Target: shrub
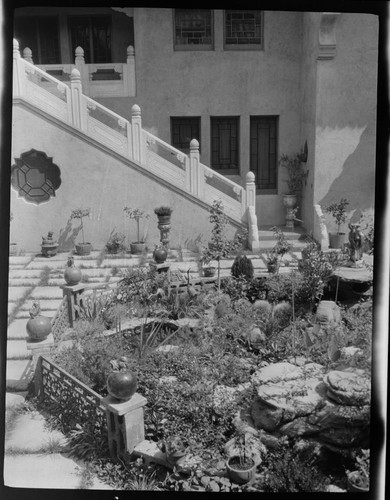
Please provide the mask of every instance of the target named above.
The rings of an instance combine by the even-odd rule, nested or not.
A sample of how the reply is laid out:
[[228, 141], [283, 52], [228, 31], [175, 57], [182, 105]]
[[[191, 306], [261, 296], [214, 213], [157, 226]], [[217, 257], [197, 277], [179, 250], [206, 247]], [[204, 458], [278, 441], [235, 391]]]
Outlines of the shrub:
[[173, 210], [171, 207], [167, 206], [159, 206], [161, 207], [157, 207], [154, 209], [154, 213], [159, 216], [167, 216], [171, 215]]
[[267, 455], [266, 460], [262, 465], [266, 467], [266, 471], [262, 488], [264, 492], [278, 492], [282, 493], [301, 492], [314, 492], [325, 491], [329, 481], [327, 477], [315, 466], [300, 458], [299, 453], [293, 450], [288, 446], [284, 446], [279, 450], [271, 452]]
[[117, 253], [117, 252], [125, 250], [124, 239], [125, 241], [125, 236], [123, 233], [117, 232], [116, 233], [115, 228], [110, 232], [109, 238], [105, 246], [107, 252], [112, 253]]
[[248, 282], [252, 279], [254, 274], [254, 270], [252, 262], [246, 255], [237, 255], [234, 261], [231, 269], [231, 273], [233, 277], [237, 278], [244, 277]]

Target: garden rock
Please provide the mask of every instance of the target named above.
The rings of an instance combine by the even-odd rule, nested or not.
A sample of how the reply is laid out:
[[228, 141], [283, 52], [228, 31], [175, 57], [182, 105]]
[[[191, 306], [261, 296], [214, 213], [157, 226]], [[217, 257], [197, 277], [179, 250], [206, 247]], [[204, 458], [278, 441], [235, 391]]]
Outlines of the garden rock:
[[[256, 385], [257, 397], [252, 403], [250, 413], [255, 427], [277, 437], [283, 436], [313, 438], [321, 443], [340, 448], [350, 448], [367, 442], [370, 412], [370, 379], [362, 370], [352, 369], [345, 371], [335, 370], [324, 375], [324, 367], [316, 363], [308, 363], [297, 366], [283, 362], [264, 367], [252, 375], [252, 382]], [[267, 446], [268, 435], [266, 434], [259, 438]], [[271, 446], [278, 443], [271, 440]]]
[[341, 314], [339, 306], [335, 302], [331, 301], [321, 301], [318, 306], [315, 319], [314, 334], [318, 333], [322, 327], [323, 328], [341, 325]]
[[328, 397], [334, 401], [341, 404], [354, 406], [361, 405], [369, 405], [371, 397], [371, 378], [362, 370], [355, 369], [355, 371], [348, 372], [346, 371], [331, 371], [323, 378], [326, 385]]

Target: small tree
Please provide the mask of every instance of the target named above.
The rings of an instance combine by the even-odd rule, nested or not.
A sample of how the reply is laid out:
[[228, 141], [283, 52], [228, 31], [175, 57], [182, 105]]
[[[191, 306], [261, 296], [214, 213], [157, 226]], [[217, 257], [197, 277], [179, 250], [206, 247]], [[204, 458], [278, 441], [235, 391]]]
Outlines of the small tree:
[[296, 194], [301, 191], [302, 186], [302, 182], [306, 175], [303, 169], [302, 165], [305, 153], [301, 152], [291, 155], [282, 154], [278, 164], [287, 171], [288, 179], [287, 177], [288, 194]]
[[243, 242], [247, 237], [247, 233], [246, 231], [235, 236], [233, 240], [228, 240], [225, 234], [225, 231], [228, 220], [224, 212], [223, 204], [221, 200], [214, 200], [210, 212], [209, 220], [213, 224], [212, 237], [208, 247], [203, 250], [202, 254], [201, 261], [207, 264], [212, 260], [217, 261], [218, 268], [217, 281], [219, 291], [220, 289], [220, 261], [235, 252], [242, 247]]
[[83, 222], [83, 218], [85, 217], [89, 217], [91, 212], [90, 208], [80, 208], [72, 210], [71, 214], [70, 219], [80, 219], [80, 223], [82, 235], [82, 243], [86, 243], [85, 240]]
[[136, 220], [137, 226], [137, 243], [144, 243], [146, 238], [146, 237], [145, 233], [142, 237], [141, 241], [140, 234], [140, 219], [142, 218], [149, 219], [149, 214], [148, 214], [143, 210], [138, 208], [134, 208], [126, 207], [123, 209], [129, 219], [133, 219]]
[[325, 211], [333, 216], [337, 225], [337, 234], [341, 234], [340, 231], [341, 224], [343, 224], [346, 222], [347, 214], [347, 210], [346, 208], [350, 203], [348, 199], [343, 198], [338, 202], [334, 203], [325, 208]]

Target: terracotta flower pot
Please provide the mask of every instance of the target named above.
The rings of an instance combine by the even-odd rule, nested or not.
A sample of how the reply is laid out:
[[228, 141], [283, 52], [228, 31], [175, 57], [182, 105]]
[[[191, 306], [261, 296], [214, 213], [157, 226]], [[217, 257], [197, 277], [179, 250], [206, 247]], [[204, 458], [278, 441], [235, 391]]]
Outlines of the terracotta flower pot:
[[204, 277], [212, 277], [214, 276], [216, 272], [216, 268], [212, 266], [208, 267], [204, 267], [203, 270]]
[[144, 242], [135, 242], [130, 244], [130, 249], [132, 254], [141, 254], [145, 251], [146, 245]]
[[238, 484], [244, 484], [249, 482], [254, 479], [255, 474], [256, 470], [256, 465], [253, 459], [248, 457], [246, 458], [245, 463], [241, 465], [241, 460], [239, 456], [233, 456], [228, 459], [226, 464], [228, 475], [230, 480]]
[[342, 249], [345, 243], [345, 233], [329, 233], [329, 244], [330, 248], [337, 249]]
[[90, 254], [92, 249], [92, 247], [91, 243], [87, 242], [83, 243], [75, 244], [77, 256], [78, 255], [85, 256]]
[[164, 224], [162, 225], [169, 224], [170, 224], [171, 216], [172, 215], [157, 215], [159, 224]]
[[109, 375], [107, 381], [107, 390], [110, 395], [116, 399], [122, 402], [130, 400], [135, 393], [137, 388], [137, 378], [135, 374], [129, 371], [125, 371], [121, 372], [114, 372]]
[[30, 341], [36, 342], [41, 341], [47, 338], [51, 331], [51, 322], [50, 318], [40, 315], [29, 319], [26, 326], [27, 333]]

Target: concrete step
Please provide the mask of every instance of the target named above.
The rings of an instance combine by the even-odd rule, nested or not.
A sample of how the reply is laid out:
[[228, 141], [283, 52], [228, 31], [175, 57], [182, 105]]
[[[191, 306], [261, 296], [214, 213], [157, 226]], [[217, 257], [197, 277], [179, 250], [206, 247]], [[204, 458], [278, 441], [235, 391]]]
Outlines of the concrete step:
[[6, 391], [13, 392], [19, 392], [26, 391], [31, 380], [33, 376], [32, 360], [7, 360], [6, 367]]
[[8, 361], [12, 359], [15, 360], [22, 360], [31, 359], [31, 352], [27, 350], [26, 341], [19, 338], [18, 340], [7, 340], [7, 359]]

